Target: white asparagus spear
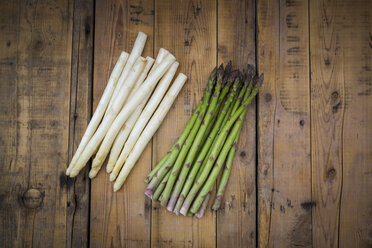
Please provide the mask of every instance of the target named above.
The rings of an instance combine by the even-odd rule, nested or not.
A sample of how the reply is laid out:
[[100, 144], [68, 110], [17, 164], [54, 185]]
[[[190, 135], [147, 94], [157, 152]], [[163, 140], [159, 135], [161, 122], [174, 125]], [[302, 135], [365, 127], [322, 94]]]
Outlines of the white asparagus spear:
[[108, 110], [111, 107], [115, 100], [118, 96], [121, 89], [124, 84], [126, 84], [126, 81], [132, 67], [138, 58], [142, 53], [147, 39], [147, 35], [143, 32], [139, 32], [136, 39], [134, 44], [130, 55], [126, 64], [120, 77], [116, 88], [110, 101]]
[[[110, 162], [110, 160], [108, 164], [106, 170], [110, 168], [110, 173], [116, 162], [117, 157], [118, 157], [123, 146], [125, 141], [121, 142], [118, 141], [116, 146], [115, 147], [115, 142], [111, 150], [110, 154], [113, 153], [111, 160], [113, 159], [116, 161]], [[151, 74], [169, 53], [170, 52], [163, 48], [160, 48], [155, 63], [148, 75], [152, 75]], [[94, 178], [97, 174], [101, 167], [106, 157], [100, 160], [96, 159], [93, 160], [92, 168], [89, 174], [90, 178]], [[135, 114], [133, 122], [137, 120], [138, 116], [135, 116], [140, 114], [143, 108], [151, 94], [151, 91], [150, 93], [146, 99], [145, 99], [143, 104], [138, 106], [137, 109], [139, 108], [141, 109], [136, 111], [132, 114]], [[131, 120], [130, 125], [124, 125], [122, 128], [123, 130], [124, 126], [127, 126], [127, 129], [123, 135], [128, 136], [133, 126], [134, 126], [134, 122], [132, 125], [132, 120]], [[145, 80], [145, 79], [147, 75], [148, 74], [142, 73], [138, 81]], [[128, 120], [131, 119], [131, 116]], [[119, 132], [118, 137], [120, 134]], [[126, 136], [125, 139], [127, 138]], [[114, 158], [115, 155], [115, 159]]]
[[[108, 153], [118, 133], [125, 122], [141, 102], [147, 95], [153, 91], [157, 83], [169, 68], [175, 60], [175, 58], [172, 54], [168, 54], [161, 64], [153, 72], [145, 81], [134, 95], [130, 102], [123, 108], [117, 117], [108, 131], [96, 155], [96, 158], [98, 162], [102, 161]], [[113, 106], [114, 108], [115, 104], [114, 102]], [[94, 163], [92, 167], [94, 169]]]
[[[109, 123], [106, 124], [104, 128], [102, 128], [102, 132], [98, 133], [100, 127], [87, 146], [82, 155], [71, 172], [70, 176], [72, 177], [76, 176], [79, 172], [85, 165], [93, 154], [100, 144], [99, 153], [96, 157], [99, 159], [104, 157], [108, 152], [113, 142], [121, 128], [125, 122], [144, 98], [146, 97], [149, 92], [152, 92], [158, 81], [166, 71], [169, 67], [175, 60], [173, 55], [169, 54], [164, 60], [158, 67], [150, 77], [148, 77], [138, 90], [131, 100], [127, 104], [126, 108], [121, 110], [110, 127], [111, 122], [111, 118]], [[115, 108], [115, 101], [112, 108]], [[95, 138], [96, 134], [98, 136]], [[101, 140], [102, 144], [100, 145]]]
[[106, 87], [97, 107], [89, 123], [80, 143], [71, 161], [69, 166], [66, 171], [66, 175], [69, 175], [71, 170], [81, 154], [85, 147], [88, 143], [90, 139], [93, 135], [102, 119], [105, 112], [108, 104], [111, 98], [121, 73], [124, 67], [129, 56], [129, 54], [125, 52], [122, 52], [111, 74]]
[[[107, 166], [106, 170], [110, 173], [112, 170], [120, 153], [125, 141], [129, 135], [132, 129], [135, 124], [135, 122], [141, 113], [143, 108], [151, 94], [149, 94], [146, 98], [137, 108], [132, 115], [126, 122], [119, 133], [116, 139], [112, 148], [110, 152], [110, 157]], [[156, 59], [154, 64], [151, 69], [151, 70], [148, 74], [142, 73], [138, 81], [138, 85], [141, 80], [141, 84], [145, 79], [145, 78], [153, 72], [161, 62], [169, 53], [166, 49], [160, 48]], [[92, 168], [89, 174], [90, 178], [94, 178], [98, 173], [105, 159], [100, 160], [94, 159]], [[122, 129], [126, 130], [122, 132]], [[134, 95], [132, 94], [131, 98]]]
[[[146, 59], [146, 63], [144, 69], [140, 75], [135, 85], [134, 91], [135, 90], [137, 90], [144, 81], [146, 78], [150, 69], [151, 69], [154, 63], [154, 59], [151, 57], [147, 56]], [[133, 96], [131, 95], [128, 100]]]
[[157, 67], [170, 52], [167, 50], [163, 48], [160, 48], [157, 56], [153, 67], [151, 69], [149, 73], [150, 76]]
[[[119, 155], [124, 143], [129, 135], [130, 130], [124, 130], [124, 127], [129, 126], [131, 122], [133, 122], [133, 126], [139, 115], [139, 113], [137, 117], [134, 116], [137, 110], [133, 114], [128, 120], [128, 124], [126, 123], [123, 127], [115, 140], [113, 147], [110, 153], [110, 157], [109, 161], [113, 160], [114, 158], [116, 162], [116, 160]], [[145, 67], [138, 79], [133, 90], [131, 95], [127, 98], [129, 102], [132, 96], [133, 98], [133, 93], [138, 89], [145, 79], [154, 62], [154, 59], [150, 57], [146, 57], [146, 62]], [[100, 169], [92, 169], [89, 174], [90, 178], [94, 178], [97, 174], [99, 170]], [[116, 158], [113, 157], [116, 156]], [[124, 107], [125, 109], [125, 104]]]
[[118, 160], [115, 165], [114, 169], [110, 175], [110, 181], [114, 181], [119, 173], [122, 166], [128, 157], [130, 153], [133, 148], [146, 125], [158, 106], [167, 90], [174, 76], [179, 65], [179, 62], [174, 62], [170, 68], [159, 83], [150, 99], [137, 121], [126, 142]]
[[[90, 140], [83, 151], [72, 170], [71, 169], [70, 176], [72, 177], [76, 176], [79, 172], [86, 164], [92, 155], [95, 153], [104, 137], [109, 129], [114, 120], [119, 113], [123, 106], [127, 96], [129, 92], [124, 92], [120, 93], [125, 95], [116, 98], [114, 102], [106, 114], [96, 132]], [[143, 70], [146, 60], [140, 57], [137, 60], [133, 67], [131, 68], [131, 72], [128, 76], [127, 81], [127, 85], [133, 85], [136, 81]]]
[[[116, 138], [112, 148], [110, 154], [106, 169], [107, 173], [111, 173], [117, 160], [122, 149], [129, 135], [142, 111], [142, 110], [149, 98], [151, 94], [149, 94], [141, 103], [137, 108], [132, 115], [124, 125]], [[142, 81], [155, 70], [160, 63], [161, 63], [165, 56], [170, 52], [163, 48], [160, 48], [156, 59], [154, 64], [151, 69], [151, 70], [148, 74], [145, 66], [144, 72], [141, 75], [139, 81], [142, 80]], [[99, 169], [93, 168], [90, 174], [94, 177], [98, 173]]]
[[177, 77], [156, 111], [144, 130], [130, 154], [119, 175], [115, 182], [114, 187], [114, 192], [118, 191], [124, 183], [128, 175], [132, 169], [150, 140], [159, 127], [172, 105], [178, 94], [182, 88], [187, 79], [185, 75], [181, 73]]

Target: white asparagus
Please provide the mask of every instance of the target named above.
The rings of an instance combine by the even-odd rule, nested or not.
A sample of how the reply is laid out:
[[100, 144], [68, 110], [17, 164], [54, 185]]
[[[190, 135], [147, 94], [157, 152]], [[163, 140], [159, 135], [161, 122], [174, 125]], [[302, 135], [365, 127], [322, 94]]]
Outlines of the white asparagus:
[[146, 34], [142, 32], [139, 32], [136, 39], [134, 44], [130, 55], [126, 64], [120, 77], [116, 88], [110, 101], [108, 110], [111, 107], [115, 100], [120, 94], [120, 91], [124, 84], [126, 84], [126, 81], [131, 69], [136, 61], [141, 55], [143, 51], [147, 38]]
[[[140, 75], [135, 85], [135, 88], [133, 89], [137, 90], [142, 84], [146, 78], [150, 69], [151, 69], [154, 63], [154, 59], [151, 57], [147, 56], [146, 59], [146, 63], [144, 69]], [[131, 95], [128, 100], [133, 96]]]
[[97, 107], [89, 123], [80, 143], [71, 161], [69, 166], [66, 171], [66, 175], [69, 175], [76, 162], [90, 139], [93, 135], [102, 119], [113, 93], [116, 86], [121, 73], [124, 67], [129, 56], [129, 54], [125, 52], [122, 52], [111, 74], [106, 87]]
[[[71, 169], [70, 177], [75, 177], [79, 172], [86, 164], [92, 155], [95, 153], [110, 127], [114, 120], [117, 116], [122, 108], [126, 99], [128, 92], [124, 92], [120, 94], [120, 97], [117, 97], [112, 105], [106, 114], [96, 132], [90, 140], [83, 151], [72, 170]], [[128, 76], [127, 81], [127, 85], [133, 85], [136, 81], [143, 70], [146, 60], [140, 57], [137, 60], [133, 67], [131, 68], [131, 72]], [[122, 97], [121, 94], [125, 94]]]
[[151, 119], [142, 133], [136, 144], [128, 158], [115, 182], [114, 187], [114, 192], [118, 191], [121, 188], [130, 172], [139, 158], [145, 148], [152, 137], [159, 127], [172, 105], [178, 94], [182, 88], [187, 79], [185, 75], [181, 73], [177, 77], [165, 96], [158, 108]]
[[114, 169], [110, 175], [110, 181], [112, 181], [116, 178], [129, 155], [146, 125], [158, 106], [172, 81], [177, 69], [179, 65], [179, 62], [174, 62], [170, 68], [159, 83], [150, 99], [137, 121], [126, 142], [118, 160], [115, 165]]
[[[143, 108], [147, 102], [148, 98], [146, 98], [137, 108], [133, 113], [130, 118], [126, 121], [124, 125], [120, 131], [116, 139], [110, 152], [110, 154], [106, 169], [107, 173], [111, 173], [117, 160], [126, 141], [136, 122], [141, 113]], [[99, 169], [93, 168], [91, 169], [98, 172]]]
[[[127, 102], [126, 107], [122, 109], [115, 119], [111, 126], [104, 137], [102, 142], [96, 155], [98, 161], [102, 160], [108, 153], [111, 147], [113, 142], [121, 128], [130, 116], [141, 102], [149, 93], [153, 91], [157, 83], [164, 74], [175, 60], [175, 58], [172, 54], [168, 54], [164, 60], [150, 76], [145, 81], [137, 91], [131, 99], [132, 100]], [[77, 175], [79, 169], [80, 169], [84, 166], [82, 162], [86, 162], [90, 159], [85, 156], [86, 161], [81, 161], [81, 163], [77, 163], [76, 167], [72, 170], [71, 175], [72, 177]], [[116, 104], [114, 101], [112, 108], [114, 108]], [[92, 151], [90, 154], [93, 155]]]
[[[135, 124], [135, 122], [141, 113], [143, 108], [151, 94], [151, 92], [145, 99], [137, 108], [132, 115], [126, 122], [119, 133], [117, 137], [111, 150], [109, 160], [106, 169], [109, 174], [112, 170], [120, 153], [125, 141], [129, 135], [132, 129]], [[157, 67], [169, 53], [165, 48], [160, 48], [156, 59], [149, 73], [141, 73], [136, 86], [142, 83], [148, 75], [150, 75]], [[98, 173], [105, 159], [99, 160], [94, 158], [93, 165], [91, 169], [89, 174], [90, 178], [94, 178]], [[146, 66], [144, 70], [146, 72]], [[122, 129], [126, 130], [122, 132]], [[146, 59], [151, 58], [147, 57]], [[133, 97], [133, 94], [130, 96]]]
[[163, 48], [160, 48], [157, 56], [153, 67], [151, 69], [149, 73], [150, 76], [157, 67], [170, 52], [167, 50]]
[[[126, 140], [127, 139], [139, 116], [141, 114], [142, 110], [151, 94], [149, 94], [141, 103], [137, 108], [132, 115], [124, 125], [116, 138], [110, 153], [109, 159], [106, 168], [107, 173], [111, 173], [117, 160]], [[142, 81], [156, 69], [157, 67], [169, 53], [166, 49], [160, 48], [156, 59], [149, 73], [146, 67], [145, 67], [144, 71], [141, 75], [139, 81], [142, 80]], [[98, 173], [99, 169], [92, 168], [91, 173], [93, 177]], [[145, 58], [148, 59], [149, 57]]]
[[[157, 67], [164, 59], [170, 52], [163, 48], [160, 48], [158, 54], [158, 55], [153, 66], [148, 74], [142, 73], [139, 78], [137, 85], [141, 84], [138, 82], [145, 80], [146, 76], [150, 76]], [[113, 146], [110, 153], [114, 154], [111, 156], [113, 160], [115, 155], [116, 156], [115, 161], [110, 163], [110, 160], [109, 162], [106, 170], [112, 170], [116, 162], [116, 160], [119, 155], [123, 145], [124, 145], [124, 141], [120, 142], [118, 141], [116, 146], [115, 146], [115, 142]], [[90, 178], [94, 178], [96, 176], [100, 169], [103, 163], [107, 156], [107, 154], [106, 153], [106, 157], [100, 159], [99, 160], [97, 156], [93, 161], [92, 168], [89, 174]], [[146, 103], [152, 92], [153, 91], [151, 91], [144, 101], [143, 105], [140, 104], [137, 108], [140, 108], [140, 110], [134, 112], [139, 112], [139, 115], [140, 114], [143, 108]], [[128, 136], [132, 128], [130, 128], [130, 130], [126, 130], [127, 131], [121, 135], [125, 136], [128, 131]], [[133, 127], [134, 123], [133, 124], [127, 125], [127, 129], [131, 126]], [[139, 116], [135, 117], [132, 117], [137, 119], [138, 117]], [[148, 56], [146, 59], [149, 58]], [[120, 151], [116, 151], [119, 150], [120, 148]], [[133, 93], [132, 96], [134, 95]], [[128, 120], [129, 121], [130, 117]]]
[[[126, 123], [123, 127], [115, 140], [113, 147], [111, 150], [109, 160], [108, 167], [113, 158], [116, 162], [116, 160], [119, 155], [124, 143], [129, 135], [129, 133], [131, 129], [129, 131], [128, 128], [124, 131], [124, 127], [129, 126], [131, 122], [133, 122], [133, 126], [139, 115], [136, 118], [134, 112], [133, 115], [127, 120], [128, 124]], [[154, 62], [154, 59], [150, 57], [146, 57], [146, 62], [145, 67], [138, 79], [132, 92], [133, 93], [138, 89], [145, 79]], [[90, 178], [94, 178], [97, 174], [99, 170], [99, 169], [94, 168], [90, 170], [89, 176]], [[133, 96], [133, 94], [131, 94], [128, 98], [128, 102]], [[103, 166], [101, 164], [99, 167]], [[95, 163], [94, 160], [93, 163]], [[125, 104], [124, 107], [125, 109]]]

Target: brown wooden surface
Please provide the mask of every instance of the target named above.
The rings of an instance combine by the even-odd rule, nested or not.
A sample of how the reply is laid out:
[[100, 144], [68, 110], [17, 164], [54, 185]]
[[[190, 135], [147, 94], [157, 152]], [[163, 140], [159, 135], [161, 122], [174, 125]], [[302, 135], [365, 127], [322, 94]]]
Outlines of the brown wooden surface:
[[371, 31], [372, 15], [372, 3], [368, 1], [358, 1], [328, 2], [319, 0], [311, 3], [310, 10], [312, 22], [310, 28], [311, 37], [310, 42], [312, 77], [311, 89], [312, 93], [311, 103], [312, 117], [312, 168], [313, 182], [312, 186], [313, 198], [316, 203], [313, 213], [313, 238], [314, 246], [325, 247], [367, 247], [372, 245], [371, 229], [372, 189], [371, 175], [372, 149], [372, 126], [371, 122], [372, 112], [371, 82], [372, 76], [372, 35]]
[[[372, 243], [372, 96], [372, 2], [367, 0], [313, 0], [309, 1], [289, 0], [272, 1], [268, 0], [235, 0], [197, 1], [145, 0], [21, 1], [0, 1], [0, 182], [0, 247], [256, 247], [370, 247]], [[236, 68], [244, 68], [246, 63], [257, 64], [257, 72], [266, 74], [264, 84], [255, 105], [250, 106], [221, 210], [214, 214], [209, 209], [201, 220], [173, 215], [144, 196], [144, 177], [166, 152], [180, 133], [200, 98], [210, 70], [215, 66], [231, 59]], [[138, 31], [146, 32], [148, 39], [143, 55], [155, 57], [160, 47], [165, 47], [173, 53], [180, 63], [179, 71], [190, 77], [166, 118], [129, 177], [122, 190], [115, 194], [104, 168], [92, 182], [87, 177], [88, 167], [75, 179], [69, 179], [64, 173], [104, 89], [112, 69], [121, 51], [130, 51]]]
[[306, 1], [271, 1], [258, 1], [258, 71], [265, 74], [265, 82], [261, 91], [258, 112], [259, 147], [258, 152], [258, 214], [260, 231], [259, 236], [259, 247], [311, 246], [312, 242], [311, 223], [311, 208], [304, 208], [303, 204], [311, 203], [311, 175], [310, 152], [310, 112], [309, 99], [310, 95], [309, 82], [309, 56], [308, 43], [309, 39], [308, 26], [308, 6]]
[[[94, 7], [91, 0], [85, 0], [83, 1], [74, 2], [74, 16], [73, 29], [72, 52], [71, 78], [69, 128], [69, 146], [68, 153], [70, 161], [74, 152], [77, 148], [88, 124], [90, 119], [92, 109], [91, 102], [92, 85], [93, 55], [93, 47]], [[67, 235], [67, 247], [85, 247], [88, 245], [89, 225], [89, 216], [90, 196], [90, 184], [88, 174], [89, 169], [84, 169], [82, 176], [73, 180], [67, 177], [64, 178], [68, 189], [67, 198], [67, 211], [66, 215]]]

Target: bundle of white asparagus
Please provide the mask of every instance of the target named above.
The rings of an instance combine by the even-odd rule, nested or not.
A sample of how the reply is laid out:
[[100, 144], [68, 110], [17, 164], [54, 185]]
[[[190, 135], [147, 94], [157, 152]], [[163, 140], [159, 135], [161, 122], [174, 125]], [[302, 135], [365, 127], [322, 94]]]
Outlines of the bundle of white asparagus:
[[122, 52], [112, 72], [104, 92], [78, 147], [66, 171], [67, 176], [75, 177], [84, 167], [92, 156], [95, 155], [89, 175], [90, 179], [96, 176], [108, 155], [109, 155], [106, 171], [110, 174], [110, 181], [116, 180], [114, 186], [114, 192], [120, 189], [148, 143], [160, 125], [187, 79], [181, 72], [171, 84], [179, 65], [174, 56], [167, 49], [160, 48], [156, 60], [150, 57], [141, 57], [147, 37], [145, 33], [139, 32], [131, 53]]

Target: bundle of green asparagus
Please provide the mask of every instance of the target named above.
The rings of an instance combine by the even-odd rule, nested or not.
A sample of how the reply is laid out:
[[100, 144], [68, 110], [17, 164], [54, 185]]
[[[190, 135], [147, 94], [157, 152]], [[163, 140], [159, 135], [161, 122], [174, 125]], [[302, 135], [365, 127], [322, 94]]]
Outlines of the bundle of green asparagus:
[[145, 195], [158, 202], [172, 212], [190, 216], [194, 215], [199, 218], [203, 216], [208, 204], [212, 190], [221, 171], [222, 175], [218, 188], [217, 195], [212, 210], [218, 210], [220, 206], [223, 195], [230, 173], [242, 125], [248, 106], [256, 95], [263, 80], [263, 75], [257, 77], [254, 73], [254, 68], [249, 65], [242, 73], [236, 70], [232, 71], [231, 61], [225, 67], [222, 65], [211, 72], [209, 79], [202, 98], [180, 136], [171, 148], [145, 179], [148, 184], [145, 190]]

